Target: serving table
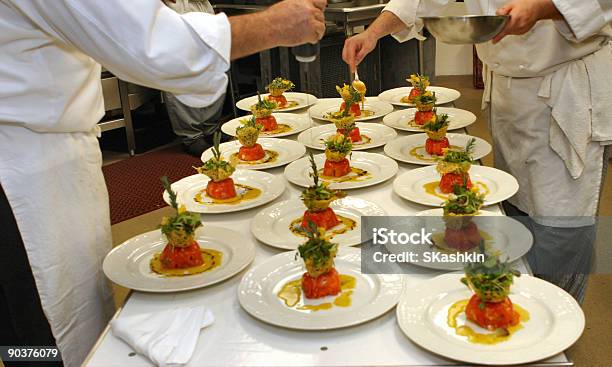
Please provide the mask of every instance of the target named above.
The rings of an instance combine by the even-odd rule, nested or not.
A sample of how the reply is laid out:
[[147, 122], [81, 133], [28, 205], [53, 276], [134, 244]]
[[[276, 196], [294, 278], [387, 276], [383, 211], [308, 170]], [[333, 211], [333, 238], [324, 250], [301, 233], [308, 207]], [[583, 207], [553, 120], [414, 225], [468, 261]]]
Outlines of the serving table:
[[[242, 309], [237, 299], [237, 288], [245, 271], [222, 283], [197, 290], [170, 294], [160, 294], [132, 292], [123, 307], [116, 312], [113, 318], [118, 318], [163, 310], [176, 307], [204, 305], [212, 311], [216, 319], [214, 324], [202, 330], [195, 352], [187, 366], [463, 366], [463, 364], [433, 354], [412, 343], [401, 331], [396, 321], [395, 308], [375, 320], [353, 327], [328, 331], [300, 331], [281, 328], [266, 324], [251, 316]], [[107, 326], [85, 361], [84, 366], [152, 366], [147, 358], [137, 354], [121, 340], [115, 337]], [[382, 206], [389, 215], [408, 216], [430, 208], [403, 200], [393, 192], [392, 180], [367, 188], [347, 191], [349, 195], [375, 202]], [[240, 212], [217, 215], [202, 215], [204, 227], [208, 224], [230, 228], [241, 233], [252, 241], [258, 242], [250, 232], [250, 221], [264, 206]], [[408, 286], [441, 274], [441, 272], [414, 266], [414, 272], [405, 275]], [[252, 267], [283, 251], [257, 242], [257, 251]], [[551, 358], [538, 363], [533, 366], [574, 366], [563, 352]], [[281, 197], [267, 205], [272, 205], [280, 201], [298, 197], [302, 189], [287, 182], [287, 188]], [[398, 175], [420, 166], [399, 163]], [[515, 265], [521, 272], [529, 272], [528, 267], [523, 260], [518, 260]], [[284, 167], [265, 171], [276, 175], [283, 175]], [[490, 211], [500, 212], [500, 207], [497, 205], [485, 208]], [[381, 147], [369, 151], [384, 154]], [[398, 131], [399, 137], [410, 133]], [[380, 119], [366, 123], [383, 123]], [[322, 124], [314, 119], [313, 126]], [[306, 109], [297, 113], [306, 114]], [[377, 97], [367, 97], [373, 101]]]

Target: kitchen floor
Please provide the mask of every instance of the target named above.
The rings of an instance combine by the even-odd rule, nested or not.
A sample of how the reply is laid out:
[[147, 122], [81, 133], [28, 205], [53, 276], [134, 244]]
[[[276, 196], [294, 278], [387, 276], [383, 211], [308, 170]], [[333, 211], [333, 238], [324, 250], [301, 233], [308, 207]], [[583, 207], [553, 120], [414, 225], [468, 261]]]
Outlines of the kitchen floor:
[[[612, 332], [608, 323], [612, 318], [612, 275], [592, 275], [589, 280], [589, 285], [583, 307], [586, 314], [586, 329], [579, 341], [567, 352], [577, 367], [602, 367], [612, 365], [612, 349], [610, 343]], [[485, 120], [480, 114], [480, 99], [483, 91], [472, 88], [472, 76], [447, 76], [438, 78], [434, 84], [454, 88], [461, 91], [462, 97], [457, 101], [456, 106], [474, 112], [478, 117], [477, 122], [468, 128], [470, 134], [483, 138], [490, 141], [490, 137]], [[112, 226], [113, 242], [115, 246], [134, 236], [157, 227], [162, 216], [169, 214], [173, 211], [166, 207], [117, 224]], [[606, 179], [600, 210], [600, 216], [612, 216], [612, 179]], [[128, 158], [127, 154], [110, 153], [104, 152], [105, 164]], [[116, 287], [115, 300], [118, 307], [122, 305], [129, 292], [121, 287]], [[484, 165], [492, 165], [494, 158], [490, 155], [483, 159]], [[600, 255], [605, 256], [610, 252], [604, 254], [603, 250], [611, 251], [609, 248], [601, 248]], [[603, 235], [599, 238], [608, 238]]]

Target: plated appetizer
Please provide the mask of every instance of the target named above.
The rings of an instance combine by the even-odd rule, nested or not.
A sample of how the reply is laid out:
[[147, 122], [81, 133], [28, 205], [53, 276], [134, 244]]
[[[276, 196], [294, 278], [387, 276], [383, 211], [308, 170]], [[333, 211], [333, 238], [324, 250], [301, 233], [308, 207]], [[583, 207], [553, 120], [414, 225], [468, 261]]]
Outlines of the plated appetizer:
[[236, 158], [242, 162], [240, 163], [257, 164], [261, 164], [274, 162], [278, 158], [279, 154], [278, 152], [270, 150], [266, 150], [257, 142], [262, 126], [256, 122], [256, 118], [252, 116], [252, 118], [240, 121], [243, 124], [236, 129], [236, 135], [239, 141], [242, 145], [236, 155], [236, 157], [232, 156], [231, 159]]
[[428, 122], [432, 121], [435, 117], [434, 107], [436, 100], [435, 94], [431, 92], [427, 91], [422, 94], [416, 97], [414, 101], [416, 105], [417, 110], [415, 113], [413, 123], [417, 126], [422, 126]]
[[352, 143], [357, 143], [363, 141], [361, 133], [359, 129], [355, 123], [355, 117], [350, 111], [352, 104], [345, 104], [344, 101], [341, 110], [337, 112], [330, 113], [327, 117], [336, 127], [338, 134], [347, 135], [350, 139]]
[[274, 110], [278, 107], [277, 103], [271, 100], [267, 99], [262, 99], [260, 94], [258, 92], [258, 102], [250, 108], [256, 120], [256, 123], [262, 126], [262, 131], [268, 132], [277, 130], [279, 127], [275, 117], [272, 114]]
[[316, 226], [325, 230], [331, 229], [341, 223], [341, 221], [330, 206], [332, 201], [345, 197], [345, 193], [339, 190], [328, 189], [328, 184], [319, 180], [318, 170], [313, 156], [311, 152], [309, 157], [312, 171], [311, 176], [313, 179], [313, 185], [305, 189], [301, 194], [301, 198], [307, 209], [304, 213], [301, 223], [302, 229], [307, 229], [310, 222], [314, 223]]
[[436, 245], [446, 250], [463, 251], [468, 251], [474, 249], [480, 245], [483, 239], [476, 224], [473, 221], [473, 217], [477, 215], [484, 202], [484, 195], [480, 194], [477, 189], [468, 189], [463, 186], [455, 185], [453, 192], [443, 206], [443, 218], [446, 227], [444, 235], [444, 243], [442, 244], [434, 241]]
[[326, 148], [325, 153], [326, 159], [324, 165], [323, 174], [324, 176], [336, 178], [348, 175], [351, 171], [351, 167], [349, 161], [346, 157], [351, 153], [352, 145], [351, 139], [347, 135], [341, 134], [335, 134], [328, 139], [325, 143]]
[[364, 101], [364, 96], [362, 96], [360, 92], [351, 85], [344, 84], [343, 87], [336, 86], [336, 89], [340, 95], [343, 101], [340, 106], [339, 112], [343, 113], [348, 108], [349, 113], [355, 117], [359, 117], [362, 113], [360, 103]]
[[325, 236], [323, 231], [321, 231], [313, 224], [309, 223], [308, 240], [303, 244], [298, 247], [298, 254], [303, 260], [307, 271], [303, 274], [301, 283], [304, 296], [311, 299], [333, 295], [337, 295], [341, 290], [341, 286], [340, 277], [334, 266], [334, 259], [337, 253], [338, 245], [329, 241]]
[[468, 143], [465, 150], [457, 150], [449, 149], [445, 150], [444, 155], [438, 163], [436, 169], [441, 176], [439, 187], [441, 192], [447, 194], [454, 192], [454, 186], [464, 186], [469, 189], [471, 189], [473, 185], [468, 172], [473, 162], [471, 155], [475, 144], [475, 139], [472, 138]]
[[414, 104], [417, 97], [425, 93], [427, 88], [430, 84], [428, 77], [423, 75], [416, 74], [412, 74], [409, 79], [405, 79], [412, 85], [409, 95], [402, 98], [400, 102]]
[[294, 83], [289, 80], [280, 77], [276, 77], [266, 88], [270, 94], [265, 98], [268, 100], [276, 103], [279, 109], [287, 108], [288, 107], [292, 107], [292, 103], [289, 103], [283, 93], [294, 88]]
[[200, 214], [186, 211], [184, 206], [179, 206], [177, 200], [177, 194], [172, 190], [167, 178], [163, 176], [162, 181], [163, 185], [169, 196], [171, 206], [176, 210], [176, 214], [162, 219], [160, 227], [162, 233], [168, 241], [162, 252], [154, 255], [150, 262], [150, 267], [153, 272], [166, 276], [181, 276], [197, 274], [210, 270], [220, 265], [222, 260], [222, 253], [216, 250], [210, 249], [203, 249], [194, 238], [196, 230], [202, 226], [200, 218]]
[[425, 144], [425, 149], [427, 153], [433, 156], [443, 156], [446, 149], [450, 148], [450, 144], [446, 134], [449, 125], [448, 116], [447, 114], [437, 115], [434, 110], [434, 117], [422, 127], [428, 137]]
[[[210, 178], [206, 186], [205, 195], [212, 200], [211, 204], [235, 204], [244, 200], [248, 200], [256, 198], [261, 194], [261, 190], [245, 185], [240, 184], [236, 185], [231, 177], [235, 170], [235, 160], [226, 161], [222, 156], [219, 147], [221, 136], [220, 132], [214, 135], [214, 145], [212, 148], [213, 157], [208, 160], [200, 167], [195, 168], [198, 172], [207, 176]], [[201, 196], [205, 193], [198, 193], [194, 199], [200, 203], [210, 203]], [[247, 154], [254, 154], [255, 149], [249, 150], [247, 146]], [[249, 131], [254, 130], [259, 131], [257, 127], [249, 127]], [[249, 134], [249, 139], [244, 141], [248, 143], [252, 142], [252, 138]]]
[[[495, 344], [509, 339], [511, 335], [522, 327], [520, 323], [529, 321], [529, 313], [518, 305], [512, 303], [509, 297], [510, 289], [515, 276], [520, 276], [519, 272], [511, 268], [507, 262], [501, 262], [498, 257], [487, 255], [484, 262], [469, 264], [465, 269], [465, 276], [460, 280], [475, 293], [469, 300], [462, 300], [457, 302], [450, 307], [448, 313], [448, 325], [454, 329], [458, 335], [466, 336], [470, 342], [484, 344]], [[467, 323], [461, 327], [457, 325], [457, 316], [464, 311], [466, 318], [481, 328], [491, 331], [493, 333], [481, 333], [476, 331]]]

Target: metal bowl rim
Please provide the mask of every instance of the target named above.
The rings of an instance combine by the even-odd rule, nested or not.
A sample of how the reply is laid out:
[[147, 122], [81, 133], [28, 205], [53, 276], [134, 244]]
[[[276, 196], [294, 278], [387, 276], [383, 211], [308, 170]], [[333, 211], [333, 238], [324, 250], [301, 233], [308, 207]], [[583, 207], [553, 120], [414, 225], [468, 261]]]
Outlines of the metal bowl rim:
[[465, 15], [463, 16], [434, 16], [420, 17], [421, 19], [426, 20], [435, 20], [446, 19], [457, 20], [466, 19], [487, 18], [510, 18], [510, 16], [508, 15]]

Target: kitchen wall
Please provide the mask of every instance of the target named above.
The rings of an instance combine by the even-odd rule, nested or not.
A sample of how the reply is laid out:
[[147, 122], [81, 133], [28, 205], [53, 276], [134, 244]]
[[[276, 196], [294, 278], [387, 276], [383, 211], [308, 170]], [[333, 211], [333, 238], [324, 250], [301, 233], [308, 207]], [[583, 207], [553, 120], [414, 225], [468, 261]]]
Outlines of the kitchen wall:
[[[451, 45], [436, 41], [436, 75], [472, 75], [472, 45]], [[450, 5], [443, 15], [463, 15], [467, 13], [464, 2], [457, 2]]]

